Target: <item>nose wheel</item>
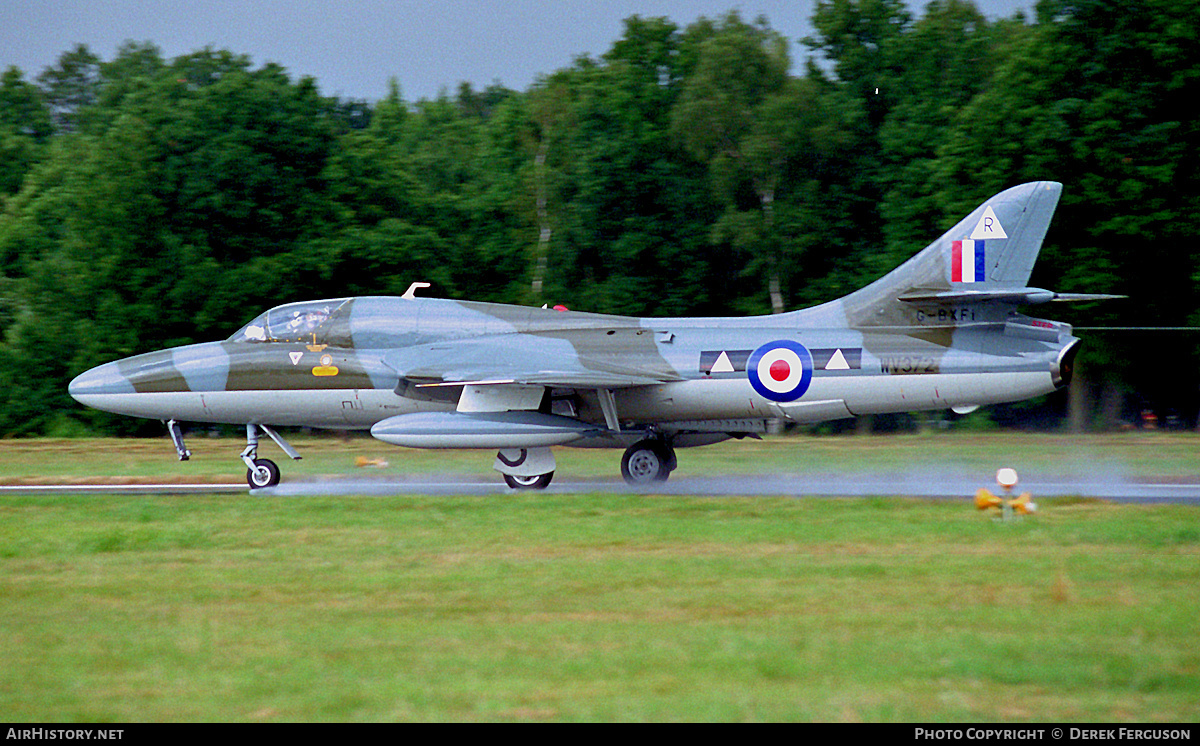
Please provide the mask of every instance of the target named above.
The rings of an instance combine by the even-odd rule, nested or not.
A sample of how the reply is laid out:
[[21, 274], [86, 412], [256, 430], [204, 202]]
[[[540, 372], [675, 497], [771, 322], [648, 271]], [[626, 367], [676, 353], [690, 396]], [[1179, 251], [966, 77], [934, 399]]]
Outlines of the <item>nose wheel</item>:
[[268, 459], [253, 459], [253, 466], [247, 469], [247, 482], [252, 489], [256, 489], [274, 486], [280, 482], [281, 473], [276, 463]]

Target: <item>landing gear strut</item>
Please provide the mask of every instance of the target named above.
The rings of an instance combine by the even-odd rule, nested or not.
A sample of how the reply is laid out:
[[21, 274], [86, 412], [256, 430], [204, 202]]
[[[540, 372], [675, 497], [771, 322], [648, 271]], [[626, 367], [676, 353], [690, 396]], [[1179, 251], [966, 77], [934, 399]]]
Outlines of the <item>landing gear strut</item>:
[[633, 444], [624, 453], [621, 466], [622, 476], [628, 484], [635, 486], [645, 486], [658, 482], [665, 482], [678, 463], [673, 448], [664, 440], [657, 438], [647, 438]]
[[190, 459], [191, 453], [186, 447], [184, 441], [180, 425], [177, 420], [172, 419], [167, 424], [168, 430], [180, 461], [186, 461]]
[[274, 462], [268, 459], [259, 459], [257, 455], [259, 428], [265, 433], [293, 460], [298, 460], [302, 457], [269, 426], [251, 423], [246, 425], [247, 441], [247, 446], [240, 455], [241, 459], [247, 465], [247, 481], [251, 489], [259, 489], [277, 485], [281, 477], [280, 469]]

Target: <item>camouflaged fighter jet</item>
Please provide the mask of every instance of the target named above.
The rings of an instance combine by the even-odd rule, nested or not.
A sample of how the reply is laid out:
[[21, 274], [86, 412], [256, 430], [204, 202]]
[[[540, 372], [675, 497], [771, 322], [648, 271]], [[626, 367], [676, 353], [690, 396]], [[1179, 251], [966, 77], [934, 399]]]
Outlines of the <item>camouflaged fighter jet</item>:
[[551, 446], [623, 447], [622, 475], [635, 486], [664, 481], [676, 466], [675, 450], [763, 433], [770, 419], [807, 424], [865, 414], [951, 408], [957, 411], [1045, 394], [1068, 384], [1079, 342], [1069, 325], [1019, 314], [1020, 305], [1116, 297], [1057, 293], [1026, 285], [1062, 189], [1057, 182], [1036, 182], [1013, 187], [993, 197], [899, 268], [857, 292], [816, 307], [777, 315], [742, 318], [639, 318], [418, 297], [419, 282], [401, 297], [359, 297], [288, 304], [266, 311], [225, 341], [166, 349], [112, 362], [83, 373], [70, 384], [70, 395], [88, 407], [166, 421], [180, 459], [188, 459], [179, 421], [246, 424], [247, 446], [241, 454], [252, 489], [275, 485], [280, 473], [276, 464], [257, 455], [260, 430], [294, 459], [301, 457], [273, 428], [286, 426], [368, 430], [379, 440], [412, 448], [482, 448], [498, 450], [494, 466], [512, 488], [545, 488], [556, 469]]

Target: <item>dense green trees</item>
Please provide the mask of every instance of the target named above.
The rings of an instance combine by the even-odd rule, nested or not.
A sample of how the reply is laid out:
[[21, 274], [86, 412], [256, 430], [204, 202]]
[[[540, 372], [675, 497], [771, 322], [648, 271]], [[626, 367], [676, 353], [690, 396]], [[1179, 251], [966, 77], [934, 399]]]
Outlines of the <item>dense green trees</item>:
[[[1082, 325], [1180, 325], [1200, 322], [1193, 253], [1200, 216], [1200, 143], [1192, 107], [1200, 79], [1199, 0], [1146, 0], [1118, 5], [1098, 0], [1040, 0], [1036, 17], [987, 21], [968, 0], [934, 0], [916, 17], [898, 0], [819, 0], [806, 65], [793, 65], [788, 42], [766, 22], [731, 14], [681, 28], [667, 19], [632, 17], [608, 53], [549, 74], [524, 93], [495, 86], [411, 103], [395, 88], [379, 103], [343, 101], [320, 96], [316, 82], [223, 50], [207, 49], [168, 60], [150, 43], [126, 43], [109, 61], [78, 45], [31, 81], [15, 67], [0, 74], [0, 325], [7, 353], [0, 365], [0, 434], [60, 431], [82, 420], [113, 430], [137, 425], [78, 410], [66, 396], [66, 381], [88, 366], [143, 350], [225, 336], [251, 316], [276, 303], [313, 297], [402, 292], [414, 280], [431, 281], [438, 295], [645, 315], [771, 312], [805, 306], [840, 295], [896, 265], [989, 194], [1021, 181], [1046, 178], [1065, 182], [1065, 195], [1033, 280], [1056, 289], [1130, 294], [1130, 301], [1053, 312]], [[1075, 415], [1117, 418], [1150, 407], [1195, 422], [1200, 390], [1195, 339], [1182, 335], [1094, 333], [1089, 338]], [[1054, 398], [1021, 409], [1062, 416], [1066, 399]]]

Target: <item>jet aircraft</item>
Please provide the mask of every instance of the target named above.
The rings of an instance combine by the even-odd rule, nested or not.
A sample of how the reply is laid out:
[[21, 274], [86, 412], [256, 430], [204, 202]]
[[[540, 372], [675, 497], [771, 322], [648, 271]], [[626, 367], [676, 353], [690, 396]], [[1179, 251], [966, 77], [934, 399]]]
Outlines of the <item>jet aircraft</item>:
[[984, 405], [1039, 396], [1068, 384], [1080, 342], [1067, 324], [1025, 316], [1017, 308], [1054, 301], [1093, 300], [1118, 296], [1055, 293], [1026, 285], [1063, 187], [1054, 181], [1022, 184], [995, 195], [901, 266], [855, 293], [817, 306], [778, 315], [730, 318], [643, 318], [419, 297], [420, 282], [398, 297], [367, 296], [294, 303], [271, 308], [225, 340], [155, 351], [101, 365], [74, 378], [68, 391], [78, 402], [96, 409], [165, 421], [181, 461], [189, 457], [179, 422], [245, 424], [248, 444], [241, 454], [251, 489], [278, 484], [280, 468], [257, 453], [260, 431], [294, 460], [301, 457], [274, 429], [283, 426], [367, 430], [384, 442], [414, 448], [478, 448], [498, 451], [493, 465], [511, 488], [545, 488], [556, 471], [552, 445], [625, 448], [620, 468], [626, 481], [639, 486], [666, 480], [677, 464], [675, 450], [764, 433], [771, 419], [805, 424], [866, 414], [951, 408], [963, 412]]

